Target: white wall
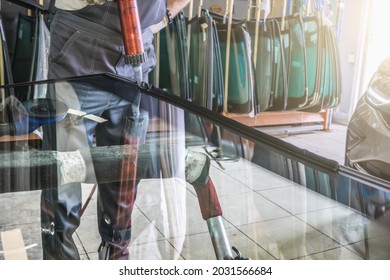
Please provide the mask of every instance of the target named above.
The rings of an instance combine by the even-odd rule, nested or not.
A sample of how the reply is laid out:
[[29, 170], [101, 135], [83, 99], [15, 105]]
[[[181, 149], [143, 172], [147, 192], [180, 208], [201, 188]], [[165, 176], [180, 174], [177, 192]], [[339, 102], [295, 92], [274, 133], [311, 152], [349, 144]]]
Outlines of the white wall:
[[390, 7], [390, 0], [370, 0], [371, 7], [370, 11], [371, 13], [368, 29], [367, 41], [366, 46], [365, 59], [363, 67], [364, 71], [363, 70], [362, 88], [363, 92], [366, 89], [371, 78], [374, 73], [378, 68], [379, 64], [385, 59], [390, 57], [390, 38], [389, 33], [390, 19], [389, 15]]
[[[388, 34], [388, 27], [390, 24], [390, 18], [388, 14], [390, 7], [390, 1], [386, 0], [345, 0], [346, 4], [344, 14], [344, 19], [340, 41], [340, 49], [343, 79], [343, 99], [340, 105], [335, 111], [334, 120], [338, 122], [345, 123], [349, 120], [356, 106], [358, 99], [363, 95], [367, 88], [369, 81], [381, 62], [386, 58], [390, 57], [390, 37]], [[355, 63], [350, 63], [349, 58], [355, 57]]]
[[340, 61], [341, 65], [343, 89], [342, 94], [342, 99], [340, 104], [334, 111], [333, 120], [340, 123], [347, 123], [352, 114], [362, 90], [362, 84], [364, 55], [366, 38], [368, 14], [369, 14], [369, 0], [345, 0], [345, 5], [343, 15], [343, 21], [341, 27], [339, 42], [340, 52]]

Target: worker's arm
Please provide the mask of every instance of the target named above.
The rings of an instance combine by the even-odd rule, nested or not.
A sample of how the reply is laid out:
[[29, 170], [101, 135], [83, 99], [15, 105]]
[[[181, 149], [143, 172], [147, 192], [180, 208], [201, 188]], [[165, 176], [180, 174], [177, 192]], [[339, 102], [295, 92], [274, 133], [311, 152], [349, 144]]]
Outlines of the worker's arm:
[[168, 0], [167, 3], [167, 9], [171, 12], [173, 17], [174, 17], [183, 9], [189, 4], [191, 0]]
[[[171, 13], [174, 18], [182, 9], [183, 9], [189, 4], [191, 0], [168, 0], [167, 3], [167, 8]], [[88, 5], [100, 5], [106, 2], [110, 2], [114, 0], [80, 0], [80, 1], [85, 3]]]

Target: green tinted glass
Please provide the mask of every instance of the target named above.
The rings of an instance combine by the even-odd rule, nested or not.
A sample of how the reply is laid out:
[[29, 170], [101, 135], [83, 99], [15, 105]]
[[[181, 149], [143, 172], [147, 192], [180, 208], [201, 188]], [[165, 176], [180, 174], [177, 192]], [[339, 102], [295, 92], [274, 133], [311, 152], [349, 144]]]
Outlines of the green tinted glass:
[[[232, 113], [251, 113], [252, 107], [253, 86], [252, 73], [252, 62], [250, 55], [250, 38], [243, 24], [234, 24], [232, 28], [229, 54], [226, 54], [227, 50], [227, 25], [221, 24], [217, 25], [223, 68], [225, 72], [226, 66], [226, 62], [229, 58], [228, 89], [228, 111]], [[230, 56], [227, 58], [226, 55]]]
[[305, 102], [307, 85], [307, 78], [306, 55], [306, 51], [304, 39], [303, 26], [299, 19], [295, 18], [291, 18], [288, 22], [290, 33], [290, 62], [288, 66], [289, 75], [288, 82], [288, 100], [287, 109], [297, 109], [299, 105]]
[[[256, 62], [255, 73], [256, 86], [257, 100], [257, 111], [260, 112], [267, 110], [270, 106], [271, 102], [273, 70], [273, 64], [274, 43], [272, 37], [273, 30], [273, 26], [272, 21], [269, 21], [260, 25], [258, 28], [258, 38], [256, 38], [256, 22], [250, 21], [248, 25], [251, 36], [252, 46], [252, 53], [258, 52], [257, 53], [254, 58]], [[254, 49], [256, 39], [257, 41], [257, 50]]]

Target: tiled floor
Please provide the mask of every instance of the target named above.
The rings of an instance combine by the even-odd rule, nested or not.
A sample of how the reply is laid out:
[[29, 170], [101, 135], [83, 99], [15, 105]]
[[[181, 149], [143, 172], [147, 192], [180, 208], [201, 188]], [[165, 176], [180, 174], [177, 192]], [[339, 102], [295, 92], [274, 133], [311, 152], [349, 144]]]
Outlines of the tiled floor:
[[[224, 170], [213, 161], [210, 174], [216, 188], [223, 211], [223, 221], [230, 245], [239, 249], [245, 258], [258, 259], [390, 259], [390, 230], [364, 217], [343, 205], [265, 170], [245, 160], [222, 162]], [[133, 215], [132, 241], [130, 248], [131, 259], [216, 259], [206, 222], [202, 218], [193, 187], [177, 179], [165, 179], [163, 180], [145, 180], [141, 182]], [[41, 259], [39, 217], [39, 192], [7, 194], [0, 195], [0, 232], [17, 228], [21, 229], [29, 259]], [[311, 132], [307, 134], [296, 134], [282, 139], [308, 149], [313, 149], [322, 154], [329, 147], [328, 151], [336, 160], [343, 161], [343, 136], [346, 128], [334, 125], [330, 132]], [[97, 250], [100, 243], [96, 220], [96, 196], [94, 196], [82, 218], [81, 224], [74, 237], [82, 259], [98, 259]], [[84, 185], [83, 194], [85, 200], [92, 189], [92, 185]], [[326, 138], [335, 144], [321, 144]]]
[[263, 131], [290, 143], [313, 152], [317, 154], [336, 161], [344, 165], [344, 157], [346, 133], [347, 126], [334, 123], [330, 125], [329, 130], [322, 130], [322, 126], [292, 127], [287, 126], [279, 127], [269, 127], [259, 128], [259, 130]]

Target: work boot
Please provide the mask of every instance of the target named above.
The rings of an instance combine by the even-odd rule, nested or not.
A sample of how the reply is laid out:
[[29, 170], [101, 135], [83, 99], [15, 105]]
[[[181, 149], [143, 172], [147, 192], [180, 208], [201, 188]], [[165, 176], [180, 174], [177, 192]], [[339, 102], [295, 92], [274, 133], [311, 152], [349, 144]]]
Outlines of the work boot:
[[98, 249], [99, 255], [99, 259], [106, 260], [129, 260], [129, 254], [128, 248], [131, 238], [131, 216], [134, 205], [134, 198], [136, 189], [132, 181], [127, 184], [123, 182], [120, 186], [113, 184], [103, 184], [99, 185], [99, 190], [97, 200], [97, 204], [98, 208], [97, 212], [98, 216], [98, 226], [102, 241]]
[[76, 260], [80, 259], [78, 250], [73, 239], [73, 235], [80, 223], [80, 217], [81, 203], [80, 203], [71, 197], [67, 200], [59, 199], [57, 189], [48, 189], [42, 191], [41, 206], [41, 234], [42, 240], [43, 260]]
[[128, 247], [130, 243], [130, 241], [124, 241], [116, 243], [109, 242], [102, 241], [98, 249], [98, 252], [99, 260], [128, 260], [129, 258], [129, 252]]

